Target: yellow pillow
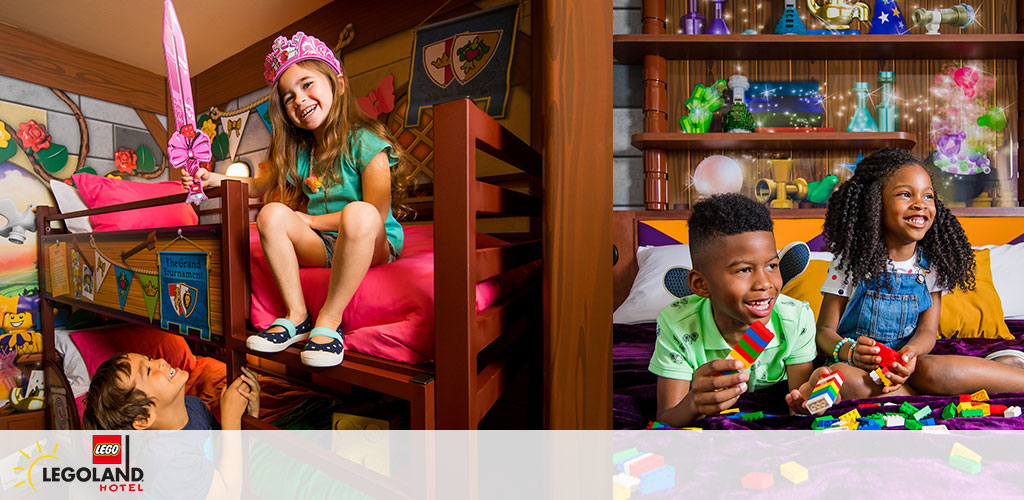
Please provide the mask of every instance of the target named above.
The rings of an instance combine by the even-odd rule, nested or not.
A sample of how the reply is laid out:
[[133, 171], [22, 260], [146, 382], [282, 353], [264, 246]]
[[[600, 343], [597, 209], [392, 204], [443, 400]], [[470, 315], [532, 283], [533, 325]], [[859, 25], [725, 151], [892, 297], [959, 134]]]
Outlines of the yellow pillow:
[[975, 280], [976, 288], [974, 292], [964, 292], [958, 289], [942, 297], [938, 338], [956, 337], [965, 338], [987, 338], [1013, 340], [1013, 336], [1006, 325], [1000, 299], [993, 285], [989, 249], [975, 250]]
[[807, 269], [801, 275], [787, 283], [782, 293], [797, 300], [808, 302], [816, 318], [818, 317], [823, 297], [820, 291], [825, 279], [831, 261], [821, 260], [810, 260]]

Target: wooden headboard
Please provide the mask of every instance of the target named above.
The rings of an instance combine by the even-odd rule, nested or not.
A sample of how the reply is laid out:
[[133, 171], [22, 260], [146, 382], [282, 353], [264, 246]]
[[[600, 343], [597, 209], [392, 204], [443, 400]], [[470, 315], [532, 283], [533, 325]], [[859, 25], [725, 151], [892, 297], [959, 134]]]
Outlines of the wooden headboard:
[[[638, 223], [642, 221], [653, 221], [656, 225], [660, 222], [664, 225], [673, 225], [670, 221], [684, 221], [689, 217], [690, 210], [673, 210], [669, 211], [614, 211], [613, 216], [613, 241], [617, 258], [613, 266], [614, 304], [616, 309], [627, 297], [638, 270], [636, 251], [638, 244]], [[997, 245], [1024, 242], [1024, 208], [990, 208], [970, 207], [951, 209], [961, 222], [972, 245]], [[795, 210], [773, 209], [771, 213], [775, 223], [776, 243], [780, 248], [789, 242], [797, 239], [808, 241], [819, 233], [825, 214], [825, 209], [807, 209]], [[685, 221], [675, 226], [672, 238], [681, 243], [686, 243], [688, 239], [685, 230]]]

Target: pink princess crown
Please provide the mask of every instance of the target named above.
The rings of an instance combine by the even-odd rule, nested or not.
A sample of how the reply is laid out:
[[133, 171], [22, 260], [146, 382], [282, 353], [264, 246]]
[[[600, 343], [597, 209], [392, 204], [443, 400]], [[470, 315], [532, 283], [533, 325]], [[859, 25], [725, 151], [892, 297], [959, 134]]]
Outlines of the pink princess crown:
[[265, 71], [264, 75], [268, 86], [272, 87], [288, 67], [297, 62], [304, 60], [318, 60], [327, 64], [336, 71], [339, 75], [343, 73], [340, 63], [332, 51], [323, 41], [299, 31], [289, 39], [282, 36], [277, 37], [274, 42], [271, 53], [266, 56], [265, 63]]

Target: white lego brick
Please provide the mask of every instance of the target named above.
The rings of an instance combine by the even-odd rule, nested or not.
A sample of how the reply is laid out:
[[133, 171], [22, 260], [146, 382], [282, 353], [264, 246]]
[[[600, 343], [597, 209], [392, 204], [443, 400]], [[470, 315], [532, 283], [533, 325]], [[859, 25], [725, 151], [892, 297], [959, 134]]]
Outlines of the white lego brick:
[[1021, 408], [1017, 406], [1009, 406], [1003, 413], [1003, 417], [1017, 417], [1021, 416]]

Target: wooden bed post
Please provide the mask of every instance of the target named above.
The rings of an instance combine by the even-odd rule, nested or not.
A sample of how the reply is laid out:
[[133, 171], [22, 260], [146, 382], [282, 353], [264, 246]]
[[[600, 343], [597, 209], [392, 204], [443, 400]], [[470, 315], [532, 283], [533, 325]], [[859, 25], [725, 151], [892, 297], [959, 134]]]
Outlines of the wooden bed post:
[[469, 100], [461, 99], [433, 107], [435, 123], [446, 123], [445, 131], [435, 131], [434, 185], [435, 315], [436, 347], [435, 354], [436, 384], [437, 429], [477, 429], [476, 413], [472, 403], [475, 399], [477, 363], [471, 344], [472, 327], [476, 317], [476, 284], [469, 268], [476, 251], [476, 214], [473, 208], [474, 194], [471, 189], [476, 180], [475, 162], [476, 146], [469, 122], [469, 106], [476, 106]]
[[222, 229], [221, 233], [222, 263], [222, 298], [225, 344], [227, 348], [227, 378], [228, 384], [241, 374], [240, 368], [245, 362], [246, 310], [246, 300], [249, 295], [249, 272], [248, 196], [246, 184], [239, 181], [229, 180], [221, 183], [222, 193], [220, 203]]
[[[41, 237], [49, 233], [49, 223], [45, 218], [59, 211], [55, 207], [45, 206], [39, 206], [36, 211], [37, 255], [38, 283], [39, 289], [38, 293], [40, 313], [40, 323], [37, 327], [42, 332], [43, 340], [43, 348], [44, 386], [49, 393], [53, 386], [50, 377], [50, 370], [45, 369], [47, 360], [56, 362], [53, 304], [47, 297], [46, 291], [49, 286], [47, 272], [50, 267]], [[45, 394], [46, 403], [44, 407], [44, 426], [49, 429], [54, 427], [51, 405], [51, 394]]]

